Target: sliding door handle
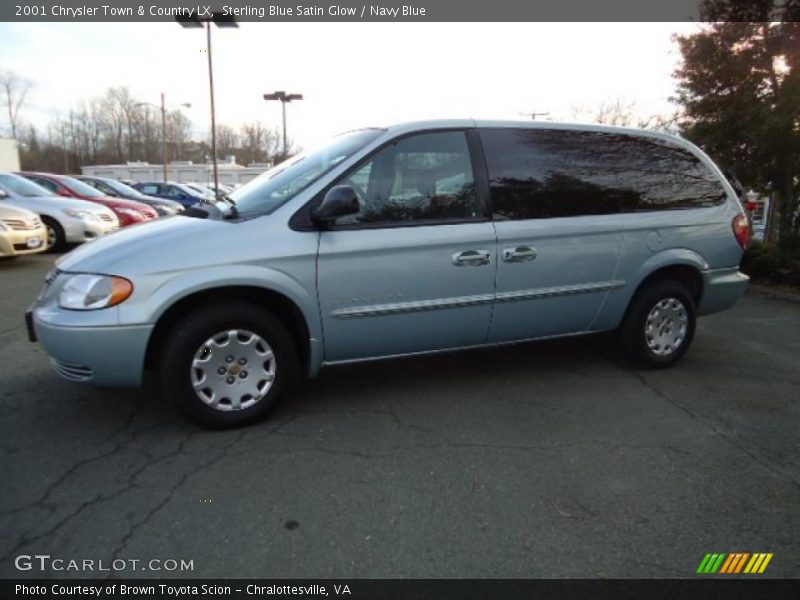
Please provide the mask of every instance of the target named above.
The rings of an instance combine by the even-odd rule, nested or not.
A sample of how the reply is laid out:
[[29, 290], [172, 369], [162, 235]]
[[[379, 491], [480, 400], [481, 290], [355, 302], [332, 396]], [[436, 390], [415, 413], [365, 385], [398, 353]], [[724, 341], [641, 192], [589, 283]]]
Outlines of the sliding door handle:
[[502, 257], [505, 262], [525, 262], [534, 260], [538, 255], [538, 254], [535, 248], [528, 246], [518, 246], [516, 247], [504, 248], [502, 252]]
[[455, 266], [479, 266], [489, 264], [491, 255], [488, 250], [468, 250], [459, 252], [453, 254], [452, 261]]

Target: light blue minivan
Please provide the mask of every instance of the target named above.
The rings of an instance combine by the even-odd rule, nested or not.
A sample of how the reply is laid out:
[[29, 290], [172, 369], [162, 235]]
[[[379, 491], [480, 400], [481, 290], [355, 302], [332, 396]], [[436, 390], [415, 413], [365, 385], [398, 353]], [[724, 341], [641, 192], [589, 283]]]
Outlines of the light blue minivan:
[[351, 362], [617, 330], [623, 352], [638, 366], [653, 368], [671, 366], [689, 349], [698, 316], [729, 308], [742, 296], [748, 281], [738, 267], [749, 237], [749, 222], [732, 187], [709, 158], [689, 142], [663, 133], [610, 127], [462, 120], [415, 123], [354, 131], [336, 137], [321, 148], [294, 157], [235, 191], [226, 211], [212, 206], [121, 231], [62, 257], [26, 317], [30, 338], [41, 342], [60, 376], [107, 386], [138, 386], [146, 369], [155, 372], [164, 395], [196, 421], [212, 427], [236, 426], [264, 416], [294, 377], [313, 377], [321, 367]]

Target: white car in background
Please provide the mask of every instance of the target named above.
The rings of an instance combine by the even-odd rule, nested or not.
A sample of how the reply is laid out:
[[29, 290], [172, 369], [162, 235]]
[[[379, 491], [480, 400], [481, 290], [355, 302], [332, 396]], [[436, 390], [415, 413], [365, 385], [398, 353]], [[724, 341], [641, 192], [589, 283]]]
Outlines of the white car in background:
[[20, 176], [5, 172], [0, 172], [0, 205], [21, 207], [39, 214], [47, 230], [47, 250], [62, 250], [66, 244], [73, 244], [91, 241], [119, 229], [119, 222], [116, 216], [110, 209], [96, 203], [60, 196]]

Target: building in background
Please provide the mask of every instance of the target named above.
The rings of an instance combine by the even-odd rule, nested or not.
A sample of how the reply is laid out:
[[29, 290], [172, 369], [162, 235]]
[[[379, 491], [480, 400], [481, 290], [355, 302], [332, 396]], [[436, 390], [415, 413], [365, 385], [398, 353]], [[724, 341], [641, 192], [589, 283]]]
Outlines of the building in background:
[[[156, 181], [163, 181], [163, 165], [137, 161], [124, 164], [100, 165], [89, 165], [81, 167], [82, 174], [87, 176], [106, 177], [122, 180], [131, 180], [139, 182]], [[273, 166], [268, 163], [252, 163], [246, 166], [236, 164], [234, 156], [230, 156], [218, 163], [219, 179], [220, 183], [235, 186], [248, 182]], [[175, 161], [167, 165], [167, 179], [172, 182], [213, 184], [213, 168], [211, 164], [196, 164], [191, 161]]]
[[0, 171], [19, 171], [20, 169], [19, 145], [17, 140], [9, 138], [0, 138]]

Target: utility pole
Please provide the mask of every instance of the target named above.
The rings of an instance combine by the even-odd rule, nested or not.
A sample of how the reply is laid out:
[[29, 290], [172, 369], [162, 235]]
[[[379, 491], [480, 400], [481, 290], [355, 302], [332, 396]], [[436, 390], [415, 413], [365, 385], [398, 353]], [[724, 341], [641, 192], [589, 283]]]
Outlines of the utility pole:
[[162, 129], [163, 169], [163, 179], [165, 184], [168, 180], [167, 170], [168, 152], [166, 130], [167, 132], [166, 121], [166, 114], [165, 95], [162, 91], [161, 96]]
[[535, 121], [537, 116], [549, 116], [550, 112], [535, 112], [535, 110], [531, 112], [519, 112], [520, 116], [529, 116], [531, 119]]
[[[163, 179], [165, 183], [168, 181], [167, 167], [168, 161], [168, 153], [167, 130], [165, 93], [161, 92], [160, 96], [161, 100], [160, 107], [162, 119], [162, 147], [163, 169]], [[140, 102], [135, 105], [138, 106], [150, 106], [157, 108], [159, 108], [152, 104], [147, 102]], [[183, 103], [179, 105], [187, 108], [191, 108], [191, 103]]]
[[286, 115], [286, 104], [295, 100], [303, 100], [303, 95], [295, 93], [287, 93], [284, 91], [275, 91], [275, 92], [262, 95], [265, 101], [271, 101], [276, 100], [281, 102], [282, 106], [282, 126], [283, 148], [283, 158], [285, 159], [288, 153], [287, 138]]

